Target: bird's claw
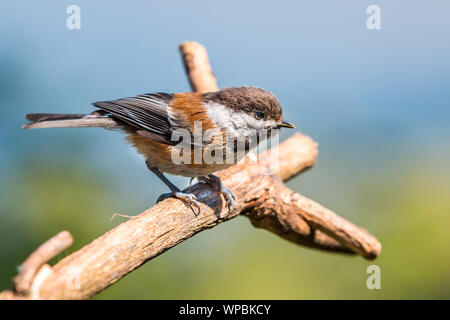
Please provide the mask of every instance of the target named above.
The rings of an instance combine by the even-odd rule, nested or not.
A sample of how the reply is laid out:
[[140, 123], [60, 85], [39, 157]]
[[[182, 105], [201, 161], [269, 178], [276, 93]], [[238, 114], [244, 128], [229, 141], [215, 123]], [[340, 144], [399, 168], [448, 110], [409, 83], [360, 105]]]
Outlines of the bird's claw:
[[227, 206], [229, 211], [229, 213], [233, 213], [236, 208], [236, 203], [234, 195], [229, 189], [222, 185], [222, 187], [219, 191], [223, 196], [226, 202], [227, 202]]
[[218, 190], [223, 197], [227, 204], [227, 207], [229, 211], [229, 214], [233, 213], [236, 208], [236, 204], [235, 197], [232, 191], [225, 187], [221, 181], [219, 177], [216, 176], [211, 174], [211, 175], [199, 177], [197, 179], [202, 182], [207, 183], [214, 187], [217, 191]]
[[[168, 198], [173, 197], [178, 199], [182, 201], [187, 207], [191, 209], [195, 216], [199, 216], [197, 215], [200, 214], [201, 210], [197, 197], [193, 194], [191, 194], [180, 192], [175, 192], [173, 193], [167, 193], [161, 194], [157, 200], [157, 204], [158, 203]], [[197, 213], [194, 209], [194, 206], [197, 210]]]

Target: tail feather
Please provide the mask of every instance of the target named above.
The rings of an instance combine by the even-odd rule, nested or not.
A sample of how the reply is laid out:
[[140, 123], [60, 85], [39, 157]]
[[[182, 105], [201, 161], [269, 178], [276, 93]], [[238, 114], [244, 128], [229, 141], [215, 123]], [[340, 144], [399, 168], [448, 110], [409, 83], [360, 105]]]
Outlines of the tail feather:
[[88, 115], [84, 114], [59, 114], [39, 113], [32, 113], [25, 115], [26, 119], [32, 122], [39, 122], [49, 120], [63, 120], [76, 119], [80, 119]]
[[101, 113], [94, 113], [90, 114], [55, 114], [35, 113], [26, 115], [26, 119], [32, 122], [23, 126], [24, 129], [46, 128], [50, 128], [85, 127], [117, 127], [121, 125], [118, 122], [112, 118]]

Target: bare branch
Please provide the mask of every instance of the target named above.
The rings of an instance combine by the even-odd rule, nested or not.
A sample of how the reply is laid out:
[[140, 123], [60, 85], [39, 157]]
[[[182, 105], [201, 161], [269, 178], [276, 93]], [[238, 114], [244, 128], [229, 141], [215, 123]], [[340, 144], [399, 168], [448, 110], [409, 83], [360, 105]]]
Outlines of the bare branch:
[[[223, 183], [236, 195], [237, 209], [233, 214], [229, 213], [220, 195], [208, 185], [200, 183], [189, 188], [184, 191], [195, 194], [201, 203], [201, 214], [197, 217], [193, 215], [192, 211], [177, 199], [168, 199], [158, 204], [135, 217], [123, 223], [78, 251], [64, 258], [53, 267], [53, 273], [46, 278], [39, 292], [39, 297], [46, 299], [86, 299], [105, 288], [144, 263], [198, 233], [237, 216], [242, 211], [250, 210], [252, 202], [261, 196], [264, 190], [272, 188], [273, 182], [273, 177], [264, 175], [268, 167], [268, 163], [260, 165], [252, 164], [239, 164], [219, 173]], [[309, 144], [314, 144], [310, 138], [298, 134], [291, 138], [297, 141], [296, 145], [299, 149], [310, 148]], [[78, 278], [79, 287], [67, 286], [67, 282], [75, 282], [74, 277]], [[311, 156], [303, 159], [304, 164], [311, 163]], [[316, 246], [327, 249], [326, 245], [318, 242]], [[345, 250], [344, 246], [340, 246], [341, 250]], [[316, 242], [313, 237], [310, 242]]]
[[187, 41], [180, 45], [179, 49], [181, 53], [185, 68], [192, 90], [196, 92], [210, 92], [218, 90], [216, 79], [213, 74], [209, 61], [206, 49], [199, 43]]
[[42, 244], [42, 245], [31, 254], [19, 268], [19, 273], [14, 279], [16, 291], [21, 294], [26, 294], [30, 288], [34, 277], [38, 270], [47, 262], [72, 245], [74, 239], [68, 231], [62, 231]]
[[262, 200], [258, 199], [259, 205], [255, 204], [250, 211], [246, 213], [254, 226], [267, 229], [275, 233], [288, 240], [311, 247], [322, 249], [348, 252], [348, 249], [370, 260], [375, 259], [381, 250], [381, 246], [377, 239], [370, 234], [365, 230], [353, 224], [312, 200], [305, 197], [291, 190], [279, 181], [274, 181], [272, 188], [266, 192]]

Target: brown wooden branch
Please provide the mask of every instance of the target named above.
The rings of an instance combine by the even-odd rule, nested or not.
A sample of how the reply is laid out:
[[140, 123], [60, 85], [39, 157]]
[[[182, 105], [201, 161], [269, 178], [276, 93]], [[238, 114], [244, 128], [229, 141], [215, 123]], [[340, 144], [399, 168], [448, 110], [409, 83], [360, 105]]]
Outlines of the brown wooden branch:
[[[254, 226], [266, 229], [292, 242], [321, 250], [351, 253], [357, 253], [368, 259], [376, 258], [381, 249], [381, 245], [372, 235], [318, 204], [287, 188], [282, 182], [292, 177], [313, 165], [317, 155], [317, 145], [310, 137], [297, 133], [277, 147], [262, 155], [257, 163], [249, 163], [245, 161], [218, 173], [222, 181], [235, 195], [238, 209], [230, 215], [220, 195], [209, 186], [200, 183], [186, 189], [187, 192], [196, 194], [201, 204], [201, 214], [196, 217], [183, 203], [175, 199], [168, 199], [124, 222], [79, 250], [64, 258], [51, 268], [47, 265], [42, 266], [36, 274], [30, 287], [28, 279], [24, 288], [29, 288], [29, 292], [16, 288], [0, 293], [0, 298], [67, 299], [88, 299], [151, 259], [200, 232], [242, 214], [249, 218]], [[200, 91], [216, 90], [217, 86], [207, 59], [206, 51], [201, 45], [194, 43], [185, 43], [180, 47], [192, 87]], [[204, 77], [197, 70], [203, 70], [209, 74]], [[273, 161], [275, 154], [280, 161]], [[38, 264], [44, 263], [41, 258]]]
[[71, 246], [73, 242], [73, 238], [68, 231], [62, 231], [45, 242], [29, 256], [19, 268], [19, 273], [14, 280], [16, 291], [22, 295], [26, 295], [31, 287], [34, 278], [39, 269], [46, 263], [63, 251]]
[[180, 45], [179, 49], [182, 57], [185, 68], [192, 90], [196, 92], [210, 92], [218, 90], [216, 79], [214, 76], [210, 65], [206, 48], [196, 42], [187, 41]]

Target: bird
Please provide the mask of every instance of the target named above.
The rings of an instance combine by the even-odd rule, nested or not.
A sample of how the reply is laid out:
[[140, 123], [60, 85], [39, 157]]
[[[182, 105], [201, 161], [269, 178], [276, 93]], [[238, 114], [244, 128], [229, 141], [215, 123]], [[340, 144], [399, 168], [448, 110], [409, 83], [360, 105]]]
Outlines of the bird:
[[284, 120], [281, 105], [272, 92], [256, 87], [243, 86], [224, 88], [218, 91], [202, 93], [152, 93], [106, 101], [99, 101], [91, 104], [98, 109], [89, 114], [66, 114], [32, 113], [25, 116], [30, 122], [22, 127], [26, 129], [49, 128], [98, 127], [114, 130], [118, 129], [127, 135], [128, 142], [136, 148], [137, 152], [145, 157], [147, 167], [170, 189], [170, 193], [163, 194], [158, 198], [157, 203], [169, 197], [178, 198], [197, 215], [201, 212], [198, 200], [194, 194], [184, 193], [167, 178], [164, 173], [188, 177], [213, 186], [224, 198], [228, 206], [229, 212], [233, 212], [236, 206], [234, 194], [226, 188], [214, 173], [235, 164], [271, 134], [281, 128], [295, 128], [294, 125]]

